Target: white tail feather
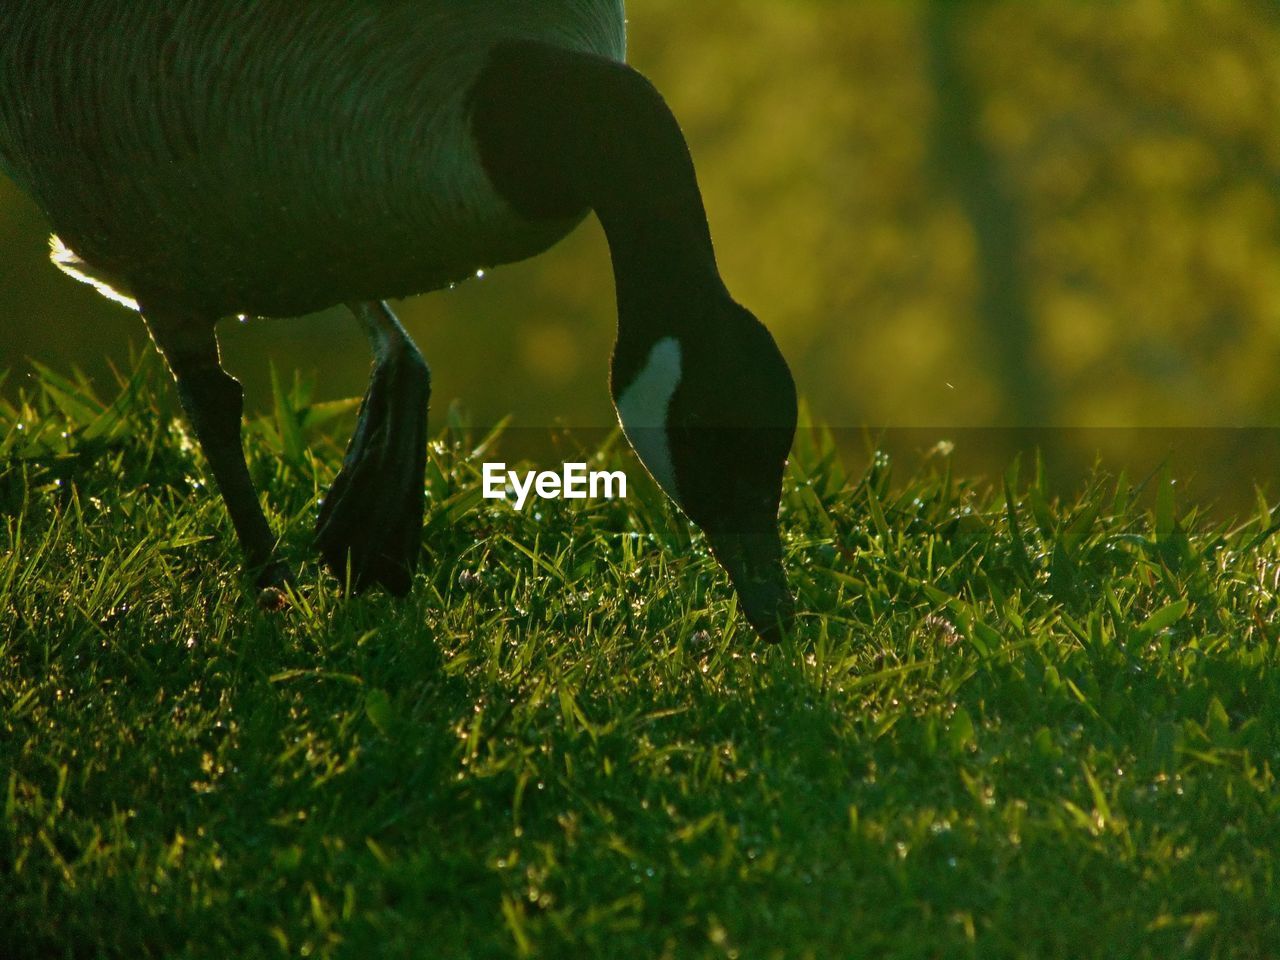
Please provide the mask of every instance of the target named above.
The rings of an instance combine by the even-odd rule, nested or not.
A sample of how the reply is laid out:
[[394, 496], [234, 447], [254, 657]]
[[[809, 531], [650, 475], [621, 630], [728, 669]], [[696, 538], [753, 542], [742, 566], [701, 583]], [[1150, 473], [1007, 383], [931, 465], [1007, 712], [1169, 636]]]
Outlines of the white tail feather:
[[89, 264], [70, 248], [56, 235], [56, 234], [50, 236], [50, 260], [61, 270], [70, 277], [92, 286], [102, 295], [136, 312], [140, 311], [140, 307], [118, 278], [109, 275]]

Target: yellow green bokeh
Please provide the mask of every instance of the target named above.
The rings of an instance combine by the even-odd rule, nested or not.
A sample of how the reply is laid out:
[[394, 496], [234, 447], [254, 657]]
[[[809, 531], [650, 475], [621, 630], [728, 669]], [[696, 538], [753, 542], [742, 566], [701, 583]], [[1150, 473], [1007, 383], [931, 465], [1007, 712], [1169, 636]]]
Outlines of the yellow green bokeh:
[[[1272, 0], [929, 3], [792, 0], [638, 0], [630, 5], [632, 62], [655, 81], [682, 120], [697, 163], [724, 275], [732, 291], [774, 330], [817, 419], [839, 426], [1012, 425], [1230, 426], [1280, 423], [1280, 8]], [[605, 377], [613, 330], [612, 280], [603, 236], [590, 220], [569, 241], [535, 261], [491, 271], [484, 279], [397, 305], [433, 368], [437, 409], [456, 396], [484, 423], [513, 412], [521, 425], [603, 426], [612, 422]], [[0, 366], [22, 370], [23, 357], [100, 374], [146, 339], [137, 319], [46, 265], [45, 226], [33, 205], [0, 180]], [[224, 324], [226, 358], [259, 406], [267, 400], [268, 359], [317, 373], [322, 397], [359, 394], [368, 369], [357, 327], [337, 312], [315, 319]], [[1006, 301], [989, 296], [994, 277], [1012, 290]], [[985, 240], [975, 221], [986, 220], [997, 244]]]

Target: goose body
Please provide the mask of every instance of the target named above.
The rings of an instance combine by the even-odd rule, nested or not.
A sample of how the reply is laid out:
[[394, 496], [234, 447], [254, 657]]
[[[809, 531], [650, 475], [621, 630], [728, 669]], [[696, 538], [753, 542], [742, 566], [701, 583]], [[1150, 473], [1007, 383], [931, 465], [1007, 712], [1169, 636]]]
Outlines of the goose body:
[[492, 45], [509, 39], [533, 39], [620, 61], [625, 54], [622, 0], [204, 0], [200, 2], [7, 0], [0, 15], [0, 166], [41, 205], [79, 270], [119, 287], [139, 288], [212, 313], [292, 316], [344, 302], [404, 296], [440, 288], [490, 266], [531, 257], [557, 242], [581, 217], [533, 223], [514, 215], [484, 175], [468, 125], [466, 99]]
[[775, 638], [790, 612], [777, 520], [782, 470], [796, 422], [795, 384], [768, 330], [730, 297], [721, 282], [693, 166], [679, 126], [654, 88], [626, 64], [622, 0], [8, 0], [0, 9], [0, 165], [43, 209], [55, 230], [54, 261], [66, 271], [139, 310], [165, 358], [258, 583], [270, 587], [290, 578], [247, 472], [240, 441], [241, 387], [220, 367], [214, 325], [223, 315], [294, 315], [346, 302], [370, 335], [375, 368], [341, 472], [323, 501], [316, 541], [330, 568], [357, 587], [376, 582], [399, 594], [409, 589], [421, 535], [429, 370], [383, 300], [444, 287], [484, 267], [534, 256], [559, 241], [589, 210], [598, 215], [609, 242], [617, 287], [618, 327], [610, 384], [624, 431], [654, 479], [706, 533], [757, 631]]

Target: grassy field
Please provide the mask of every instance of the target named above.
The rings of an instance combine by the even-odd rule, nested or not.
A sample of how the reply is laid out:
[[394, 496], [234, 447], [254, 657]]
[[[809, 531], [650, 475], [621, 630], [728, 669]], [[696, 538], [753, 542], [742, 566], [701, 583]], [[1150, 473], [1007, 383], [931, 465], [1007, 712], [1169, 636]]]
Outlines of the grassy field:
[[[305, 388], [278, 389], [276, 415], [251, 425], [251, 463], [289, 554], [303, 564], [302, 592], [283, 614], [260, 612], [239, 578], [233, 533], [154, 362], [106, 404], [46, 371], [24, 404], [0, 407], [0, 953], [5, 957], [981, 957], [1272, 957], [1280, 955], [1280, 676], [1276, 512], [1261, 501], [1254, 519], [1220, 527], [1177, 512], [1168, 479], [1143, 490], [1099, 477], [1067, 502], [1052, 498], [1030, 464], [989, 485], [950, 475], [944, 455], [917, 476], [892, 475], [886, 461], [847, 477], [819, 431], [801, 435], [785, 491], [782, 523], [803, 617], [794, 639], [764, 647], [738, 620], [726, 579], [688, 526], [633, 470], [630, 501], [547, 505], [521, 514], [478, 498], [486, 443], [452, 422], [431, 446], [425, 568], [408, 600], [345, 596], [310, 560], [310, 524], [342, 450], [321, 434], [346, 407], [308, 405]], [[616, 442], [589, 455], [620, 464]]]

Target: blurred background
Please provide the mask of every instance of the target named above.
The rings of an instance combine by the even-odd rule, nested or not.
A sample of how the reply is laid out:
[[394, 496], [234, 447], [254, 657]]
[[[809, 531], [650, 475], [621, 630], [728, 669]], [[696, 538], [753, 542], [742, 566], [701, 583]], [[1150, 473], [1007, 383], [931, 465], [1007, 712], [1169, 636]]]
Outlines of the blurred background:
[[[632, 0], [629, 59], [663, 91], [683, 124], [698, 167], [724, 276], [732, 292], [772, 328], [816, 419], [853, 434], [865, 426], [923, 452], [938, 438], [1004, 453], [1031, 438], [1064, 463], [1089, 464], [1097, 447], [1116, 455], [1152, 444], [1150, 457], [1191, 458], [1190, 473], [1229, 475], [1248, 484], [1280, 471], [1275, 429], [1280, 419], [1280, 9], [1275, 0], [916, 2], [823, 0]], [[615, 423], [605, 380], [614, 324], [612, 280], [604, 237], [592, 219], [558, 248], [532, 262], [493, 270], [484, 279], [396, 305], [433, 369], [435, 411], [458, 397], [480, 425], [514, 412], [518, 426], [606, 427]], [[0, 179], [0, 368], [13, 368], [5, 392], [21, 387], [27, 357], [99, 378], [147, 341], [139, 319], [58, 273], [46, 260], [46, 229], [36, 208]], [[268, 360], [316, 374], [320, 399], [359, 395], [369, 372], [363, 337], [343, 313], [297, 319], [223, 323], [224, 354], [259, 410], [269, 402]]]

